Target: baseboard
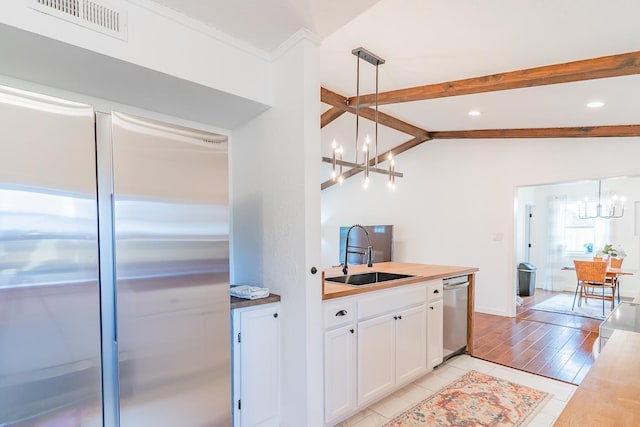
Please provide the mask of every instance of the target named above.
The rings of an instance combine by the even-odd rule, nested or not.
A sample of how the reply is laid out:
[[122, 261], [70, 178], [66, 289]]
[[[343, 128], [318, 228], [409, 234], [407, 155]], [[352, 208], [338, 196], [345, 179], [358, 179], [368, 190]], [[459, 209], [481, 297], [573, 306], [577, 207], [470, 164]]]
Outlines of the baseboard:
[[497, 310], [492, 308], [475, 305], [475, 312], [479, 312], [481, 313], [500, 316], [507, 317], [514, 317], [510, 315], [510, 314], [503, 310]]

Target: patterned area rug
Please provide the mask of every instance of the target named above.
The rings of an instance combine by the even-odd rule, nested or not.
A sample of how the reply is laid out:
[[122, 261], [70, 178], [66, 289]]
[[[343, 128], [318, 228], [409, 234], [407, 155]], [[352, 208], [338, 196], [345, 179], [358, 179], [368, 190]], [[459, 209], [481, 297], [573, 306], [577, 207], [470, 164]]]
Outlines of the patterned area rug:
[[602, 313], [602, 300], [592, 299], [583, 299], [581, 306], [578, 306], [578, 301], [576, 297], [576, 304], [573, 310], [572, 309], [574, 294], [563, 293], [552, 297], [531, 307], [532, 310], [536, 310], [557, 313], [574, 315], [599, 319], [604, 319], [611, 313], [609, 301], [605, 301], [604, 316]]
[[530, 421], [550, 395], [544, 392], [474, 371], [471, 371], [441, 390], [385, 424], [383, 427], [437, 426], [441, 427], [450, 426], [471, 427], [490, 426], [501, 427], [524, 426]]

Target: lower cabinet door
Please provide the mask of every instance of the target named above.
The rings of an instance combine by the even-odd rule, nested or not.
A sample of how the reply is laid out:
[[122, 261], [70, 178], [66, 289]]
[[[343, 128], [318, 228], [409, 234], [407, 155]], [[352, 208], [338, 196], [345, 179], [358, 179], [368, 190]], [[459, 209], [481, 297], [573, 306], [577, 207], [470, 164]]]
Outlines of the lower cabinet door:
[[355, 325], [348, 326], [325, 332], [325, 422], [327, 426], [354, 410], [356, 406], [356, 334]]
[[358, 349], [357, 362], [358, 370], [357, 379], [358, 389], [357, 393], [358, 397], [357, 401], [358, 405], [365, 405], [383, 395], [394, 387], [395, 383], [395, 325], [397, 321], [394, 314], [390, 314], [359, 322], [358, 327]]
[[443, 300], [428, 303], [427, 316], [428, 342], [427, 343], [427, 354], [428, 366], [430, 369], [442, 363], [443, 359]]
[[427, 371], [427, 342], [426, 305], [419, 306], [396, 313], [396, 385], [404, 384], [426, 373]]
[[240, 368], [239, 389], [240, 401], [236, 402], [239, 418], [234, 424], [240, 427], [262, 427], [279, 425], [280, 393], [279, 383], [280, 367], [279, 341], [280, 329], [279, 304], [271, 304], [255, 309], [249, 309], [240, 313], [240, 343], [236, 343], [240, 353]]

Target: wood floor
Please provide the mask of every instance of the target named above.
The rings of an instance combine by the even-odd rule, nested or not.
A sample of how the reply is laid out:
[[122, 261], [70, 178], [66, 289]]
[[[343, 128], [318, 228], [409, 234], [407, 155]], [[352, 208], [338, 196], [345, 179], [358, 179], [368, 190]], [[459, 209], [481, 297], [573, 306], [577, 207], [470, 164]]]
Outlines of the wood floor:
[[559, 293], [536, 289], [535, 296], [523, 298], [525, 303], [518, 308], [516, 318], [512, 318], [476, 313], [474, 336], [474, 356], [503, 365], [579, 385], [593, 364], [592, 347], [597, 337], [600, 320], [571, 315], [530, 310], [532, 306]]

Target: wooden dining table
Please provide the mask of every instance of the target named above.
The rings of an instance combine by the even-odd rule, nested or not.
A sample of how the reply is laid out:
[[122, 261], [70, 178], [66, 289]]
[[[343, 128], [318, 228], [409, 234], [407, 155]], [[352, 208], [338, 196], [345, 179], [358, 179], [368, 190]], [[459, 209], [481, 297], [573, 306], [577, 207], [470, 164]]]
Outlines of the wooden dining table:
[[628, 270], [624, 270], [621, 268], [611, 268], [610, 266], [607, 270], [606, 275], [610, 277], [616, 277], [626, 275], [634, 275], [636, 271]]
[[[636, 271], [627, 269], [608, 267], [606, 273], [607, 277], [609, 277], [613, 280], [618, 280], [619, 276], [634, 275]], [[560, 270], [568, 270], [575, 271], [575, 266], [565, 266]], [[620, 295], [620, 284], [619, 280], [616, 284], [618, 295], [618, 300]]]
[[[634, 270], [624, 270], [621, 268], [614, 268], [608, 267], [606, 273], [606, 275], [610, 277], [614, 277], [626, 275], [633, 275], [637, 272]], [[563, 270], [575, 271], [575, 267], [573, 266], [565, 266], [560, 269]]]

